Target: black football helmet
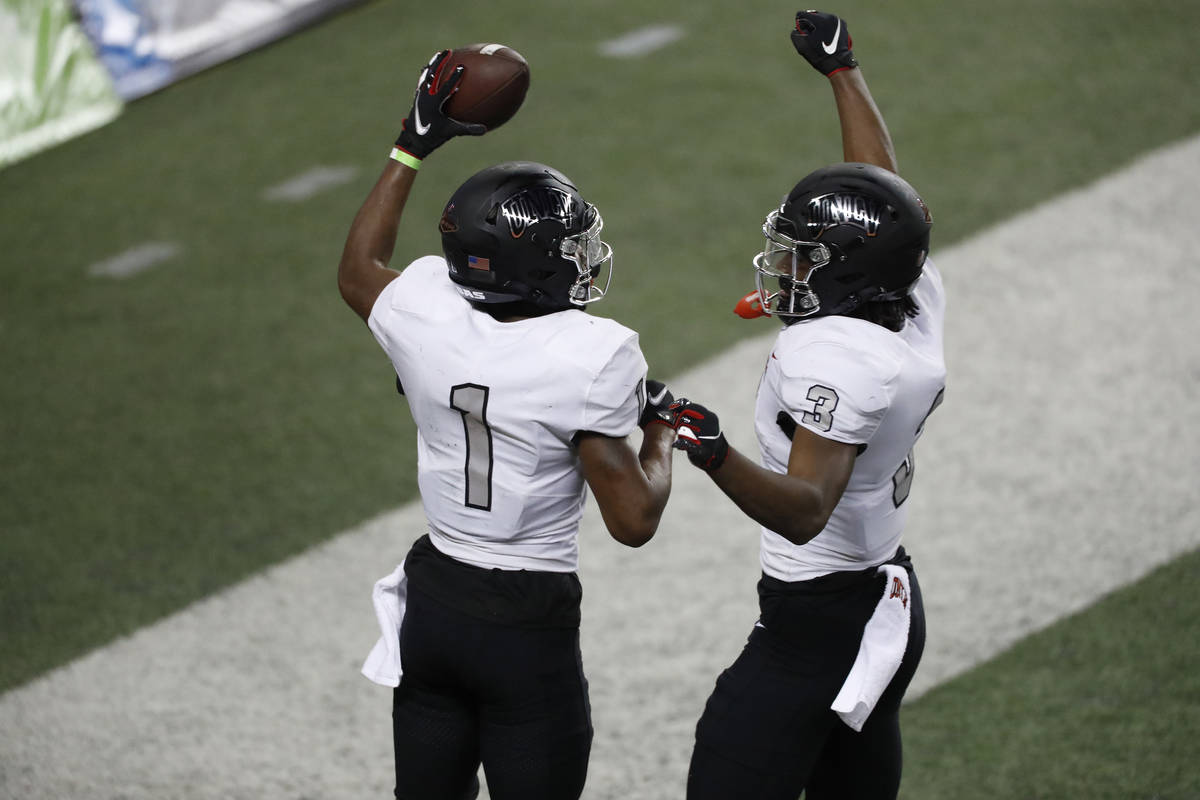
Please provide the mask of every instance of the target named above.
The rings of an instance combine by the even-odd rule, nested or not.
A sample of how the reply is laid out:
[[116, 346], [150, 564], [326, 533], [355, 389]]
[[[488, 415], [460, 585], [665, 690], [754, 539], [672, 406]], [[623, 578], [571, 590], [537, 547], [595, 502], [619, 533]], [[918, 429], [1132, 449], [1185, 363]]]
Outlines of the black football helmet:
[[814, 171], [799, 182], [763, 224], [766, 246], [753, 260], [762, 309], [787, 321], [811, 317], [848, 314], [867, 302], [904, 299], [919, 278], [927, 255], [932, 219], [923, 201], [906, 181], [886, 169], [862, 163], [841, 163]]
[[604, 297], [611, 277], [612, 249], [599, 238], [604, 222], [595, 207], [585, 202], [572, 182], [559, 171], [538, 162], [505, 162], [478, 172], [459, 187], [446, 204], [439, 226], [450, 277], [464, 297], [473, 302], [488, 304], [521, 302], [547, 312], [581, 307]]

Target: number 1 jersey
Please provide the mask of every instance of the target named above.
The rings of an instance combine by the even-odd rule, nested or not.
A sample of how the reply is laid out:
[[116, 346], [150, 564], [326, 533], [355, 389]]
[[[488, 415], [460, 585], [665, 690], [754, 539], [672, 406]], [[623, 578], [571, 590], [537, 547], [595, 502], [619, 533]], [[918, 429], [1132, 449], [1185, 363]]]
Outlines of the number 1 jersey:
[[578, 568], [577, 534], [585, 497], [585, 484], [572, 438], [581, 430], [625, 438], [637, 425], [647, 367], [635, 332], [614, 321], [573, 309], [513, 322], [500, 322], [466, 302], [448, 278], [446, 261], [440, 256], [426, 256], [413, 262], [381, 292], [367, 324], [394, 365], [418, 429], [418, 481], [431, 539], [440, 552], [478, 567], [568, 572]]

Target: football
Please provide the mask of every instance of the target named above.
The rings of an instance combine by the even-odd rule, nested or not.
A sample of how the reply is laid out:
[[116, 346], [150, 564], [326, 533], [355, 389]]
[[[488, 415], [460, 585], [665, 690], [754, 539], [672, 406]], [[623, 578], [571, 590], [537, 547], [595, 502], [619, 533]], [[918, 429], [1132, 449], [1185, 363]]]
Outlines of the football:
[[450, 97], [444, 110], [447, 116], [463, 122], [484, 124], [491, 131], [510, 119], [522, 104], [530, 83], [530, 69], [524, 57], [512, 48], [499, 44], [473, 44], [453, 49], [450, 58], [452, 65], [462, 64], [465, 68], [462, 79], [455, 93]]
[[445, 106], [445, 115], [461, 122], [478, 122], [490, 131], [508, 122], [521, 106], [529, 86], [529, 66], [521, 54], [503, 44], [467, 44], [467, 47], [455, 47], [450, 54], [450, 65], [463, 65], [462, 81]]

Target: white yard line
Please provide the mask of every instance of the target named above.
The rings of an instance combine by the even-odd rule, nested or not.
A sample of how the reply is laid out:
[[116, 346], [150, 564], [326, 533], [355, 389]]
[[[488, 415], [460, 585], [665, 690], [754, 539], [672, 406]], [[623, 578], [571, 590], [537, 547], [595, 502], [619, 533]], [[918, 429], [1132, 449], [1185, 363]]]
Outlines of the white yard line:
[[321, 192], [350, 182], [358, 173], [358, 168], [351, 166], [316, 166], [288, 180], [267, 189], [263, 192], [263, 198], [272, 201], [299, 202], [307, 199]]
[[107, 259], [92, 264], [86, 269], [89, 276], [123, 279], [139, 274], [167, 261], [177, 256], [182, 249], [176, 242], [149, 242], [134, 247]]
[[[1200, 180], [1199, 137], [1149, 157], [1097, 184], [1064, 196], [937, 255], [949, 292], [947, 395], [920, 444], [907, 545], [917, 564], [928, 608], [929, 638], [914, 696], [1200, 543], [1200, 518], [1193, 481], [1200, 472], [1200, 422], [1195, 397], [1200, 379], [1200, 323], [1191, 308], [1200, 296], [1200, 233], [1183, 202]], [[357, 673], [377, 633], [368, 595], [374, 579], [388, 572], [422, 528], [421, 508], [413, 504], [364, 524], [298, 557], [0, 697], [0, 798], [303, 798], [391, 796], [390, 695]], [[658, 538], [638, 551], [609, 541], [593, 511], [583, 529], [584, 656], [591, 683], [596, 735], [586, 799], [654, 800], [682, 795], [693, 729], [716, 674], [736, 655], [756, 616], [757, 531], [704, 477], [679, 457], [672, 499]], [[762, 333], [671, 382], [677, 389], [719, 410], [735, 444], [751, 449], [751, 401], [774, 323], [761, 321]]]
[[684, 29], [677, 25], [661, 24], [636, 29], [619, 37], [602, 42], [598, 46], [598, 51], [603, 55], [616, 58], [631, 58], [643, 56], [669, 45], [684, 37]]

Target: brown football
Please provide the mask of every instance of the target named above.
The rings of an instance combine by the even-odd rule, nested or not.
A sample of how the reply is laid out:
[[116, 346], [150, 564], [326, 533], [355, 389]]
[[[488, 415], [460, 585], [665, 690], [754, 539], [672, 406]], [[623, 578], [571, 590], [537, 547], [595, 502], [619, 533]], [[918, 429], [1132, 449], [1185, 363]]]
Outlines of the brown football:
[[462, 64], [465, 68], [461, 82], [444, 109], [447, 116], [463, 122], [484, 124], [490, 131], [500, 126], [514, 115], [523, 102], [530, 83], [530, 69], [524, 57], [512, 48], [499, 44], [473, 44], [453, 49], [450, 59], [452, 65]]

